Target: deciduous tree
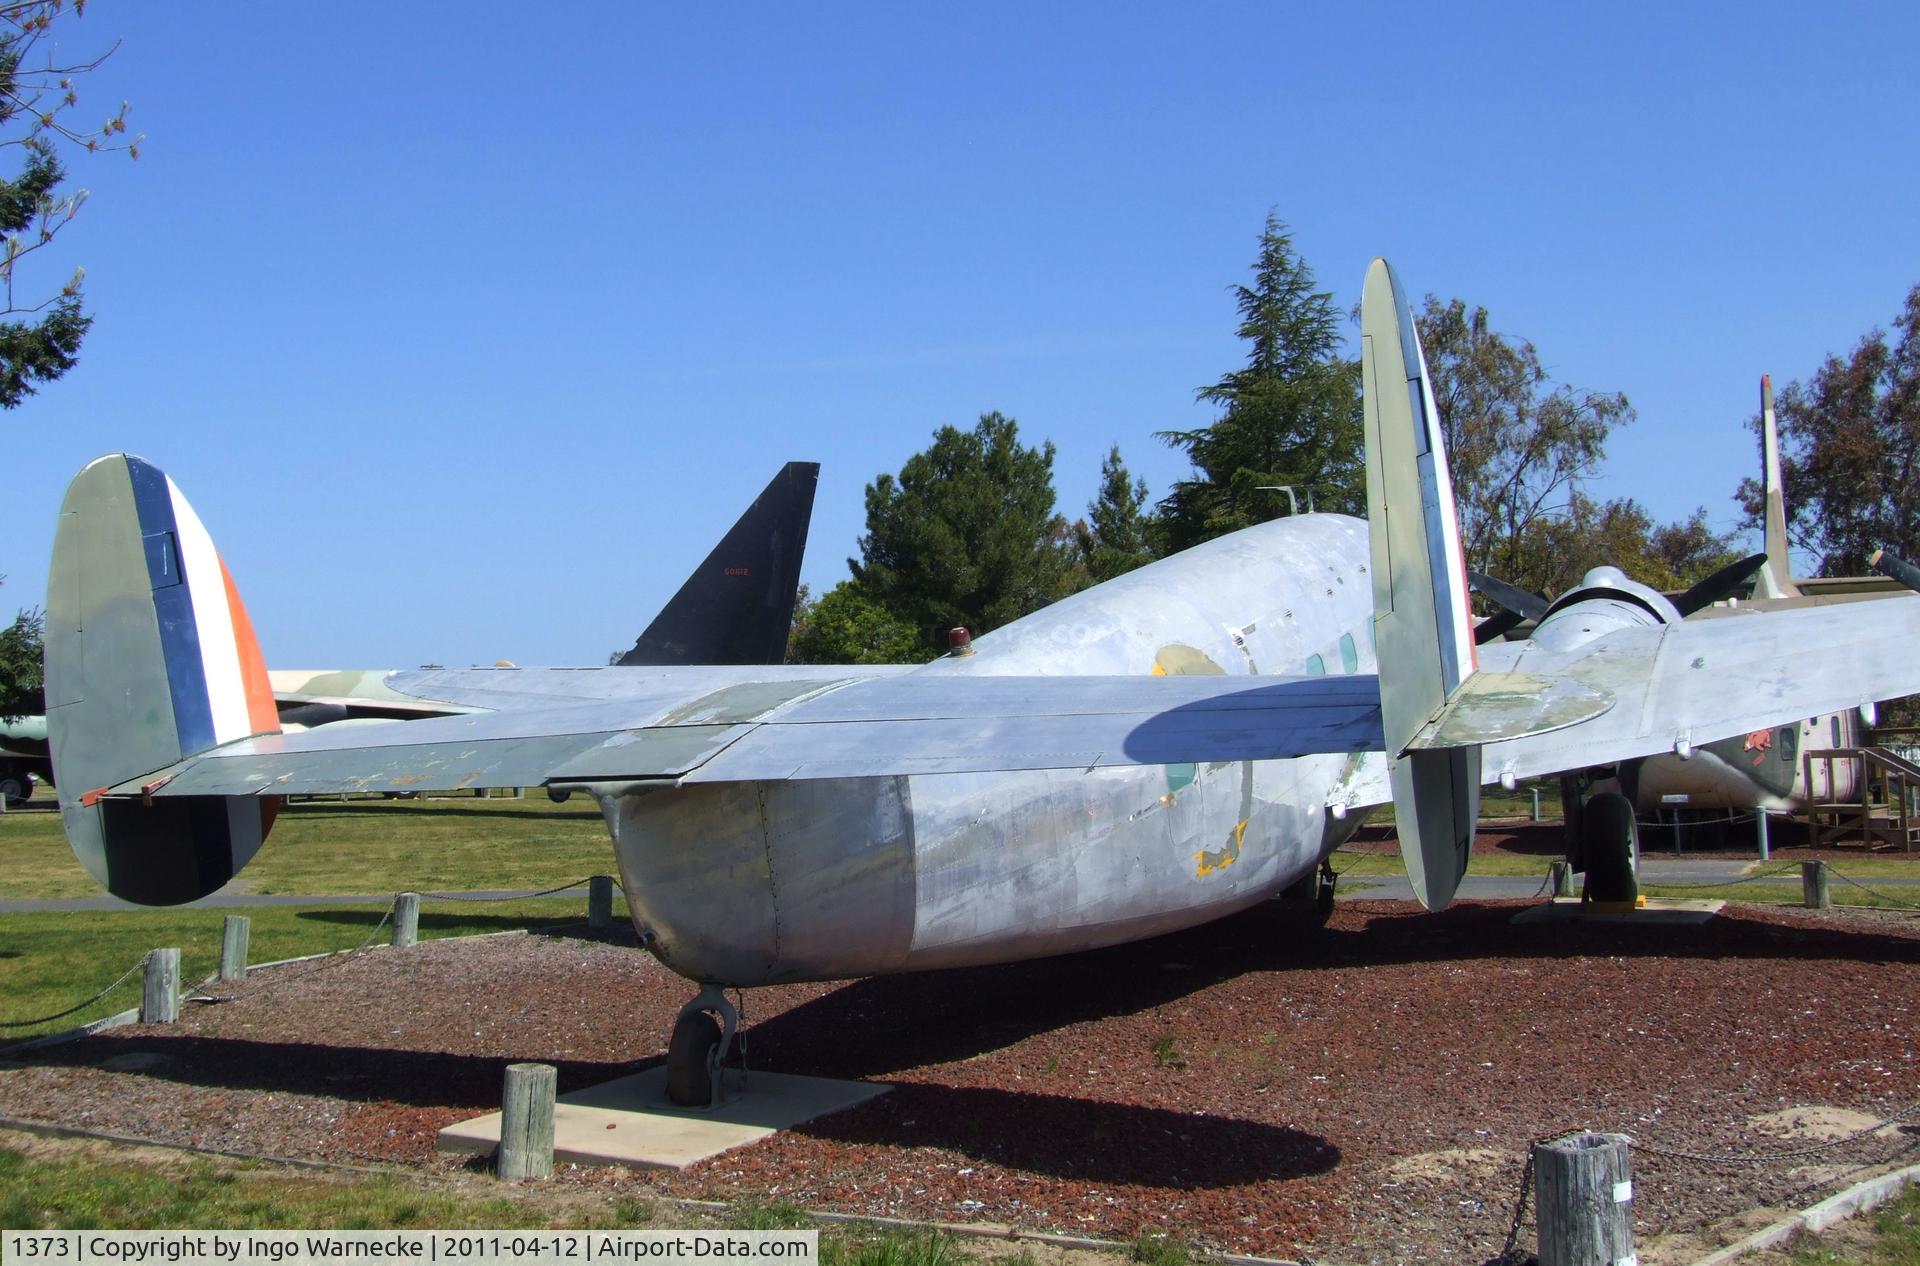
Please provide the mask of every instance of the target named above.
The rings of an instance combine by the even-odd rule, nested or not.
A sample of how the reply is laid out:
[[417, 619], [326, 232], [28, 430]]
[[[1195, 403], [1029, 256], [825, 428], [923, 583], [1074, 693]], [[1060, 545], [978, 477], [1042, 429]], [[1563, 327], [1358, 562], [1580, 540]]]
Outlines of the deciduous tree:
[[857, 582], [846, 579], [815, 601], [804, 595], [796, 605], [793, 631], [789, 639], [787, 662], [805, 664], [858, 664], [922, 662], [935, 653], [920, 629], [896, 620], [886, 609], [864, 594]]
[[[1789, 530], [1795, 544], [1816, 557], [1818, 575], [1861, 574], [1875, 548], [1885, 548], [1910, 560], [1920, 556], [1920, 285], [1912, 287], [1894, 324], [1895, 338], [1878, 328], [1866, 335], [1846, 358], [1830, 354], [1807, 383], [1793, 382], [1778, 394], [1776, 404]], [[1764, 504], [1758, 480], [1746, 479], [1738, 492], [1750, 527], [1760, 524]], [[1757, 432], [1761, 423], [1757, 414], [1750, 423]]]
[[16, 149], [17, 170], [0, 180], [0, 316], [0, 341], [0, 408], [15, 408], [42, 383], [57, 379], [72, 367], [92, 319], [82, 311], [80, 269], [48, 297], [43, 290], [21, 293], [21, 262], [46, 248], [76, 216], [88, 193], [83, 189], [60, 193], [66, 173], [60, 157], [63, 149], [86, 151], [119, 150], [137, 158], [140, 137], [127, 135], [125, 102], [96, 129], [76, 124], [78, 78], [98, 67], [108, 54], [87, 61], [69, 62], [55, 52], [53, 35], [82, 14], [85, 0], [31, 0], [0, 4], [0, 149]]
[[1196, 393], [1199, 399], [1222, 407], [1221, 415], [1205, 428], [1162, 432], [1159, 438], [1186, 452], [1193, 465], [1192, 477], [1177, 483], [1159, 507], [1168, 549], [1173, 551], [1276, 516], [1287, 508], [1283, 496], [1267, 489], [1277, 485], [1292, 486], [1304, 504], [1310, 494], [1318, 509], [1357, 513], [1365, 510], [1359, 363], [1344, 356], [1332, 294], [1317, 289], [1313, 273], [1296, 251], [1285, 225], [1270, 213], [1260, 240], [1252, 284], [1233, 287], [1241, 320], [1238, 335], [1248, 343], [1248, 364]]
[[1566, 569], [1539, 546], [1548, 539], [1565, 544], [1567, 523], [1592, 527], [1612, 513], [1613, 525], [1624, 532], [1629, 522], [1639, 522], [1642, 541], [1652, 528], [1643, 511], [1631, 503], [1597, 503], [1577, 496], [1577, 481], [1595, 473], [1612, 428], [1632, 422], [1635, 413], [1624, 394], [1584, 391], [1552, 382], [1533, 343], [1494, 332], [1486, 309], [1428, 295], [1416, 318], [1450, 465], [1468, 565], [1515, 583], [1554, 592]]

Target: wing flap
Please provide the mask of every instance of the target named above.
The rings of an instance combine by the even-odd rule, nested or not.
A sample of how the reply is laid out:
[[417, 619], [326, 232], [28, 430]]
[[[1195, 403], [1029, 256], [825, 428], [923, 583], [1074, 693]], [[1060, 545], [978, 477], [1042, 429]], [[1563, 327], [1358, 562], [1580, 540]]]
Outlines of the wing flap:
[[[842, 691], [776, 718], [686, 776], [688, 782], [845, 777], [1047, 769], [1096, 769], [1116, 766], [1283, 759], [1313, 754], [1376, 751], [1381, 743], [1377, 690], [1372, 677], [1294, 679], [1262, 684], [1243, 678], [1122, 679], [949, 678], [980, 690], [889, 691], [889, 700], [856, 701], [857, 690]], [[911, 717], [883, 716], [885, 701], [912, 712]]]

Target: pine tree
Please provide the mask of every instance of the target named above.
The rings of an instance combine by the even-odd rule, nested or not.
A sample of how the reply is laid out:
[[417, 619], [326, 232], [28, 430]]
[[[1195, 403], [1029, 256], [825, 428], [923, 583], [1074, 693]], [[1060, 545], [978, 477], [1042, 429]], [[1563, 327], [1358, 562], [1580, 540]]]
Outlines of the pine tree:
[[919, 630], [930, 650], [944, 647], [946, 629], [962, 625], [979, 634], [1018, 618], [1078, 588], [1066, 521], [1056, 514], [1051, 472], [1055, 449], [1050, 442], [1034, 449], [1019, 443], [1016, 421], [990, 411], [968, 433], [947, 425], [935, 433], [933, 445], [907, 460], [897, 478], [883, 473], [866, 491], [867, 533], [860, 539], [861, 561], [849, 563], [861, 592], [895, 620]]
[[1249, 344], [1247, 365], [1197, 392], [1198, 399], [1221, 406], [1223, 414], [1204, 429], [1162, 432], [1159, 438], [1186, 451], [1194, 467], [1193, 477], [1178, 483], [1160, 506], [1167, 546], [1176, 550], [1279, 515], [1288, 505], [1275, 486], [1291, 486], [1303, 504], [1310, 498], [1318, 509], [1357, 514], [1365, 504], [1359, 364], [1341, 354], [1338, 315], [1330, 293], [1317, 290], [1312, 272], [1294, 249], [1286, 226], [1270, 212], [1261, 239], [1252, 284], [1234, 287], [1241, 322], [1238, 333]]
[[1074, 539], [1080, 562], [1091, 582], [1100, 583], [1150, 562], [1156, 556], [1150, 544], [1151, 518], [1144, 510], [1149, 493], [1145, 481], [1131, 478], [1116, 443], [1103, 462], [1099, 494], [1089, 506], [1087, 519], [1074, 524]]

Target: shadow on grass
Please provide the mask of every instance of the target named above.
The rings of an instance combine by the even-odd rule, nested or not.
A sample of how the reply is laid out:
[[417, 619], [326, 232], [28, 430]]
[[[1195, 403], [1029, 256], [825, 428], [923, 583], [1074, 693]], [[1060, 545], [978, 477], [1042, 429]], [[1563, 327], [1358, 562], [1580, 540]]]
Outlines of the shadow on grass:
[[[421, 931], [469, 931], [477, 933], [523, 929], [533, 932], [548, 932], [577, 924], [585, 931], [585, 913], [548, 916], [534, 916], [486, 913], [483, 909], [440, 912], [423, 908], [418, 917], [418, 926]], [[313, 909], [297, 912], [298, 920], [369, 930], [387, 916], [381, 911]]]
[[[298, 802], [282, 810], [283, 814], [312, 819], [359, 818], [381, 821], [403, 820], [416, 822], [422, 817], [440, 817], [551, 821], [602, 821], [602, 815], [590, 799], [583, 804], [534, 804], [508, 809], [479, 808], [459, 802], [394, 800], [390, 801]], [[502, 800], [482, 803], [507, 803]]]

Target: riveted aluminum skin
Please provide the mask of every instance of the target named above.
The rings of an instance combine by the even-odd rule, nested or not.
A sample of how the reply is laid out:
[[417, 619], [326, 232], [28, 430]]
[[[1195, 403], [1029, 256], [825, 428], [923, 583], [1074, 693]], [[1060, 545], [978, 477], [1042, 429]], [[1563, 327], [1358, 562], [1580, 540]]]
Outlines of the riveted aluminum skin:
[[[1328, 803], [1364, 805], [1382, 798], [1384, 759], [1377, 752], [1192, 765], [705, 783], [608, 796], [607, 808], [633, 921], [663, 963], [696, 980], [745, 985], [956, 966], [1088, 949], [1190, 926], [1264, 900], [1304, 875], [1363, 819], [1358, 809], [1335, 823]], [[1370, 673], [1365, 525], [1341, 516], [1313, 515], [1271, 523], [1139, 570], [977, 639], [973, 656], [938, 660], [920, 672], [980, 675]]]

